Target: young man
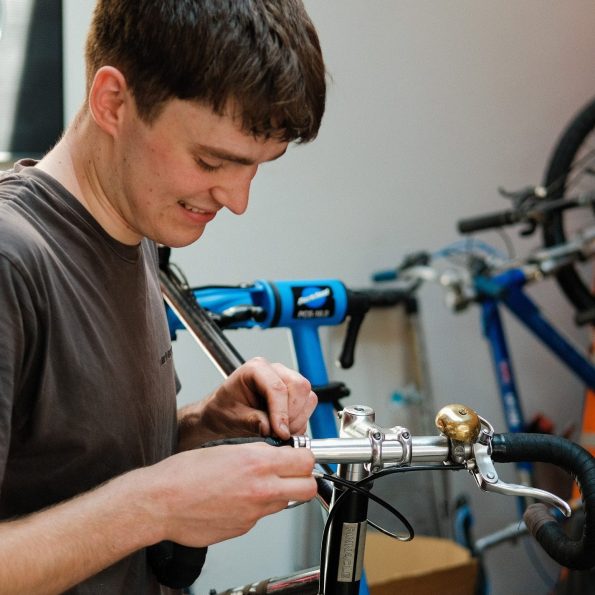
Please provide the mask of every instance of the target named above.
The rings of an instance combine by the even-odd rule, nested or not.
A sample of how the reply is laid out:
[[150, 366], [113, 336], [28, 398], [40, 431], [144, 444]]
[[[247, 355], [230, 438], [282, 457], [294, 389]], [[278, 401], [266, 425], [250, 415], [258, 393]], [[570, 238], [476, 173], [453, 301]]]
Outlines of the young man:
[[[256, 358], [238, 369], [209, 397], [175, 414], [175, 373], [156, 269], [155, 243], [176, 247], [193, 243], [222, 207], [240, 215], [247, 207], [249, 185], [260, 164], [281, 157], [291, 141], [306, 142], [316, 136], [324, 108], [325, 74], [316, 33], [299, 0], [98, 0], [87, 44], [87, 102], [61, 140], [40, 162], [24, 161], [0, 177], [0, 330], [3, 349], [0, 367], [0, 585], [1, 593], [164, 594], [148, 563], [145, 548], [166, 540], [193, 547], [205, 546], [247, 532], [259, 518], [283, 509], [289, 500], [306, 500], [314, 497], [313, 460], [308, 452], [257, 444], [193, 449], [206, 441], [226, 436], [272, 434], [282, 438], [304, 431], [317, 400], [306, 380], [288, 368]], [[268, 414], [256, 407], [264, 396]]]

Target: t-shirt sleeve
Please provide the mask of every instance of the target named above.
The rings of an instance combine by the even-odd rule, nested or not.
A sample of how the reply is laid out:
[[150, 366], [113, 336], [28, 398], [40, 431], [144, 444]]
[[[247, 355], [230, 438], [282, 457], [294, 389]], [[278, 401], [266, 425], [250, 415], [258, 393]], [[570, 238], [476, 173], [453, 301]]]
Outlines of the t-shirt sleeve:
[[31, 293], [21, 272], [4, 256], [0, 254], [0, 333], [2, 348], [0, 356], [0, 490], [4, 475], [7, 456], [10, 444], [13, 423], [17, 413], [17, 396], [27, 391], [35, 380], [27, 371], [32, 366], [33, 350], [31, 338], [35, 332], [35, 317]]

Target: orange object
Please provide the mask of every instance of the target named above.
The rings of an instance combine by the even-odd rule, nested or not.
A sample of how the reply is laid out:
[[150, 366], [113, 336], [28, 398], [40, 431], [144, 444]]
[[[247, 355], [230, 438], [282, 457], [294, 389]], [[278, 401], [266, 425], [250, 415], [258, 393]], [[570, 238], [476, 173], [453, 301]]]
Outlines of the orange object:
[[[578, 441], [580, 445], [590, 452], [595, 457], [595, 391], [588, 389], [586, 392], [585, 401], [582, 418], [581, 434]], [[575, 483], [573, 490], [573, 497], [579, 498], [578, 486]]]
[[[585, 399], [582, 417], [581, 434], [578, 441], [581, 446], [595, 456], [595, 391], [591, 389], [587, 389]], [[591, 347], [591, 357], [593, 361], [595, 353], [595, 333], [593, 331]], [[576, 499], [580, 497], [578, 486], [574, 484], [572, 497]]]

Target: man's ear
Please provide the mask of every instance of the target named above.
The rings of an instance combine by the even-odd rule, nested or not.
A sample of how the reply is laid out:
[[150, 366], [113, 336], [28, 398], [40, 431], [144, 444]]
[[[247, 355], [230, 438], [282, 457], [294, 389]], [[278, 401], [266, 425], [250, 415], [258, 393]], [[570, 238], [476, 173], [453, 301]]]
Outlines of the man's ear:
[[124, 112], [128, 107], [131, 98], [125, 77], [119, 70], [111, 66], [102, 66], [96, 73], [90, 89], [88, 101], [90, 112], [96, 124], [109, 135], [113, 137], [117, 136]]

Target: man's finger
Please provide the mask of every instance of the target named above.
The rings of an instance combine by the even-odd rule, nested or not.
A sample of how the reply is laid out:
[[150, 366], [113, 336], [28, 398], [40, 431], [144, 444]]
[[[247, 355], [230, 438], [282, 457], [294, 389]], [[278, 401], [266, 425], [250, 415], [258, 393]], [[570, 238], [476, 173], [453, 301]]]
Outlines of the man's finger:
[[272, 433], [283, 439], [289, 438], [290, 434], [289, 425], [288, 403], [289, 397], [289, 389], [284, 380], [273, 366], [261, 358], [255, 358], [246, 364], [250, 370], [250, 376], [253, 392], [259, 394], [264, 397], [271, 426]]
[[289, 369], [281, 364], [272, 364], [272, 365], [284, 382], [288, 390], [287, 400], [288, 410], [289, 433], [302, 433], [306, 430], [308, 420], [317, 403], [317, 396], [312, 392], [310, 382], [303, 376], [294, 370]]

